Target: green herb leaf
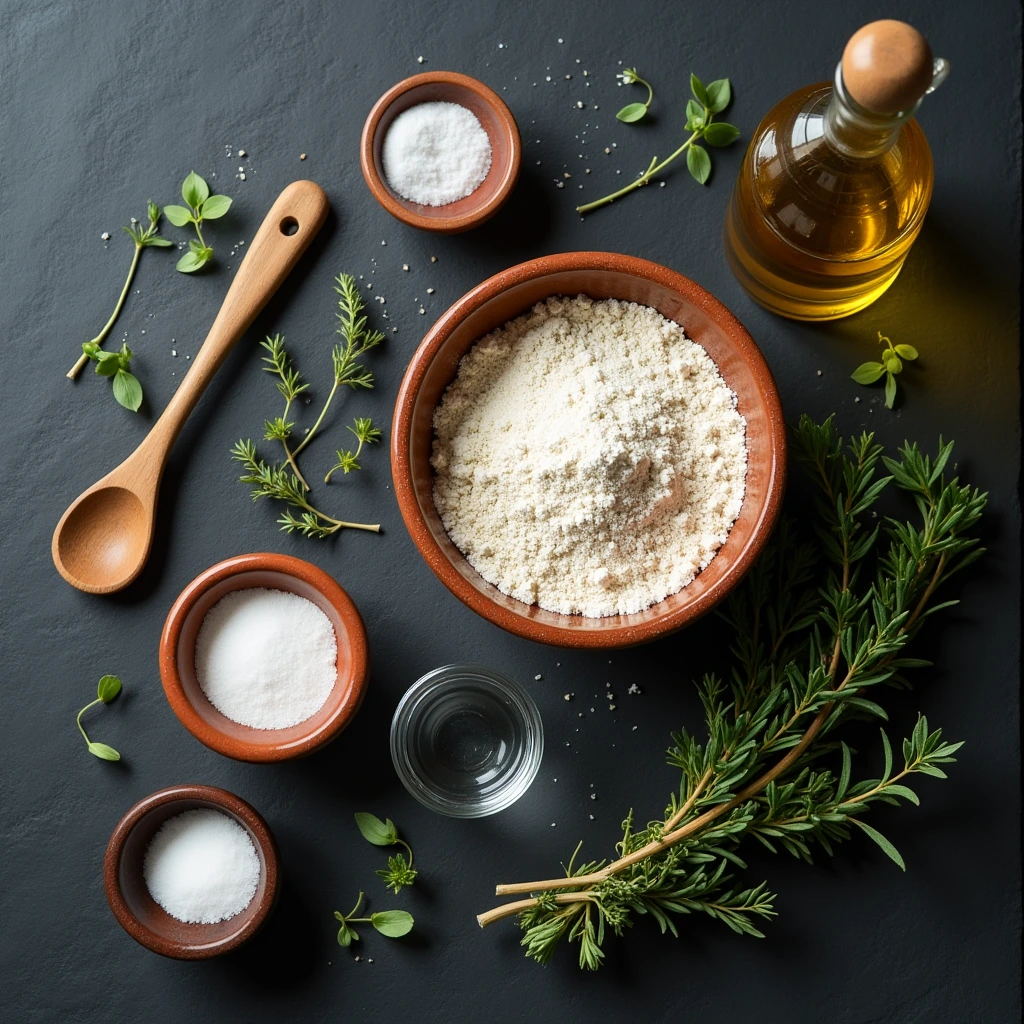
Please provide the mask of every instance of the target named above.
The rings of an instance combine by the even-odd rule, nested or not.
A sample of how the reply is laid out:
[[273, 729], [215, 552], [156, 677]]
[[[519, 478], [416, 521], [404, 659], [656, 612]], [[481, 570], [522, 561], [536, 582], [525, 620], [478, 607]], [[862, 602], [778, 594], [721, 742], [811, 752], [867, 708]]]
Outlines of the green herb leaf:
[[232, 202], [231, 198], [224, 195], [216, 194], [218, 195], [211, 195], [203, 202], [200, 212], [202, 221], [216, 219], [224, 216], [228, 211]]
[[179, 227], [183, 227], [194, 221], [190, 210], [176, 205], [168, 205], [163, 210], [164, 214], [173, 226]]
[[99, 681], [97, 689], [97, 698], [107, 704], [114, 700], [122, 690], [122, 684], [119, 676], [107, 674], [103, 676]]
[[902, 371], [903, 366], [902, 362], [897, 355], [891, 355], [886, 358], [885, 363], [886, 369], [889, 373], [897, 374]]
[[117, 750], [108, 745], [103, 743], [89, 741], [88, 746], [89, 752], [101, 759], [108, 761], [119, 761], [121, 756]]
[[686, 129], [692, 131], [703, 127], [705, 122], [705, 112], [703, 106], [694, 99], [687, 100], [686, 110], [687, 116]]
[[143, 391], [140, 383], [134, 375], [122, 369], [118, 369], [112, 380], [113, 395], [119, 404], [132, 411], [138, 411], [143, 399]]
[[879, 362], [870, 361], [862, 364], [851, 374], [851, 378], [856, 382], [863, 385], [867, 385], [876, 382], [885, 372], [885, 367]]
[[714, 122], [705, 129], [703, 135], [704, 140], [710, 145], [718, 147], [728, 146], [740, 136], [740, 130], [727, 122]]
[[695, 99], [704, 107], [710, 107], [707, 93], [704, 86], [699, 78], [691, 72], [690, 81], [691, 90]]
[[212, 252], [211, 250], [203, 250], [198, 252], [191, 251], [183, 255], [176, 264], [176, 269], [182, 273], [192, 273], [202, 268], [208, 261]]
[[401, 937], [409, 933], [413, 927], [414, 921], [412, 915], [405, 911], [399, 910], [390, 910], [371, 914], [371, 924], [378, 932], [387, 937]]
[[619, 120], [626, 123], [633, 123], [642, 119], [645, 115], [647, 111], [647, 106], [641, 102], [634, 102], [627, 105], [617, 112], [616, 117]]
[[729, 104], [731, 100], [731, 89], [730, 80], [726, 78], [713, 81], [706, 86], [707, 106], [711, 113], [718, 113], [724, 110]]
[[384, 822], [369, 812], [357, 812], [354, 816], [358, 828], [365, 839], [372, 844], [379, 846], [386, 846], [393, 845], [397, 840], [398, 836], [396, 827], [389, 818]]
[[357, 933], [347, 925], [336, 911], [336, 915], [342, 922], [337, 935], [338, 944], [344, 947], [349, 947], [354, 939], [358, 939]]
[[896, 353], [905, 360], [910, 361], [916, 360], [919, 356], [918, 350], [914, 346], [907, 344], [898, 344], [893, 347]]
[[141, 244], [144, 246], [163, 247], [170, 247], [174, 244], [170, 240], [159, 236], [154, 236], [143, 240]]
[[850, 818], [850, 820], [868, 835], [893, 861], [901, 870], [906, 871], [906, 866], [902, 857], [896, 848], [888, 839], [875, 829], [857, 818]]
[[703, 148], [694, 144], [690, 146], [687, 152], [687, 166], [693, 178], [702, 185], [706, 183], [711, 173], [711, 158]]
[[195, 209], [202, 205], [209, 195], [209, 189], [206, 181], [192, 170], [184, 180], [181, 191], [182, 197], [189, 207]]
[[894, 404], [897, 388], [896, 377], [891, 373], [887, 373], [886, 377], [885, 392], [885, 404], [887, 408], [892, 409]]
[[102, 376], [109, 377], [113, 377], [121, 368], [121, 361], [117, 352], [111, 352], [102, 351], [96, 355], [96, 364], [95, 373]]

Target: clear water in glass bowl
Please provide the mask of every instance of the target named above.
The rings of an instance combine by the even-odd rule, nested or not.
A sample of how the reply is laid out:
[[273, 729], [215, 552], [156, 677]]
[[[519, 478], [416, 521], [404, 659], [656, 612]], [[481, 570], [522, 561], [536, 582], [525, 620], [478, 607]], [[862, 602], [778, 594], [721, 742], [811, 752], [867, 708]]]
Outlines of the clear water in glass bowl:
[[511, 805], [528, 789], [539, 768], [543, 752], [543, 727], [534, 699], [514, 680], [498, 671], [478, 665], [462, 664], [439, 667], [423, 676], [406, 692], [396, 710], [391, 727], [391, 753], [397, 773], [410, 793], [428, 808], [450, 816], [467, 818], [487, 816]]

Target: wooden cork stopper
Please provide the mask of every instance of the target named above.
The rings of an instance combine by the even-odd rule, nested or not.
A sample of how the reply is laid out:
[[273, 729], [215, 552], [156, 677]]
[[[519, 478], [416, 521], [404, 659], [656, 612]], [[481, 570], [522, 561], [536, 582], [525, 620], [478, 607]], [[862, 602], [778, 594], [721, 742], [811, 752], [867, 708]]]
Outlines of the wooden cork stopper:
[[931, 48], [922, 34], [912, 26], [898, 20], [884, 19], [865, 25], [850, 38], [842, 57], [843, 82], [850, 97], [867, 110], [882, 114], [892, 114], [912, 108], [931, 83], [933, 75], [933, 58]]

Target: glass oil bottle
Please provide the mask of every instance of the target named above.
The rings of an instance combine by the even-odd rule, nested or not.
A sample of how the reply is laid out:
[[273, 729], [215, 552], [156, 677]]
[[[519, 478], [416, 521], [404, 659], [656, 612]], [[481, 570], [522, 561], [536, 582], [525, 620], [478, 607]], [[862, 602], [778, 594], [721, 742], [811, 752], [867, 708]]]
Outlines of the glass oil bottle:
[[870, 305], [893, 283], [920, 229], [933, 191], [933, 163], [926, 137], [913, 116], [923, 95], [934, 90], [948, 74], [948, 62], [933, 58], [928, 44], [916, 29], [897, 20], [868, 24], [850, 39], [832, 82], [803, 87], [774, 106], [756, 129], [740, 171], [725, 225], [725, 250], [733, 272], [755, 300], [773, 312], [795, 319], [814, 321], [845, 317]]

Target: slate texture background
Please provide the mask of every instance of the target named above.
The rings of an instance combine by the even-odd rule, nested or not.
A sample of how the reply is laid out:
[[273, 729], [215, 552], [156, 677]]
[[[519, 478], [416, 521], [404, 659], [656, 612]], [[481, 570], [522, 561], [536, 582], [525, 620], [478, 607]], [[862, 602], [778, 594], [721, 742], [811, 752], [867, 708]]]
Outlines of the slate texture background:
[[[1019, 444], [1020, 10], [1016, 2], [722, 2], [707, 8], [633, 0], [629, 3], [136, 3], [6, 0], [0, 8], [0, 337], [4, 338], [3, 744], [0, 1017], [7, 1021], [475, 1020], [957, 1022], [1018, 1020], [1020, 909], [1018, 870]], [[425, 329], [452, 301], [489, 274], [533, 255], [570, 249], [615, 249], [663, 262], [707, 286], [745, 321], [773, 367], [788, 416], [836, 414], [845, 432], [871, 426], [886, 443], [954, 437], [963, 474], [991, 494], [985, 563], [962, 583], [963, 604], [923, 641], [937, 662], [914, 693], [893, 700], [894, 733], [908, 730], [919, 707], [967, 746], [948, 783], [924, 782], [922, 809], [872, 816], [907, 857], [905, 877], [862, 837], [814, 867], [753, 853], [750, 875], [769, 878], [782, 913], [763, 942], [738, 938], [714, 923], [691, 919], [677, 942], [640, 923], [597, 976], [581, 976], [566, 949], [546, 971], [522, 958], [511, 923], [479, 933], [472, 914], [492, 906], [495, 881], [547, 876], [583, 837], [588, 855], [609, 853], [626, 808], [656, 813], [676, 779], [661, 757], [671, 728], [700, 723], [692, 680], [711, 664], [723, 636], [711, 620], [647, 648], [606, 656], [549, 649], [510, 637], [474, 616], [442, 588], [413, 549], [393, 502], [385, 449], [369, 453], [362, 473], [330, 489], [331, 506], [384, 522], [383, 536], [350, 534], [325, 545], [279, 534], [270, 507], [250, 503], [227, 453], [235, 438], [257, 433], [279, 402], [256, 357], [259, 337], [281, 330], [312, 380], [326, 379], [333, 326], [332, 276], [344, 269], [368, 277], [397, 331], [371, 360], [378, 390], [344, 397], [331, 429], [307, 455], [309, 471], [326, 460], [352, 414], [387, 421], [402, 371]], [[732, 77], [736, 99], [728, 117], [748, 135], [771, 104], [801, 84], [830, 77], [846, 39], [860, 25], [881, 15], [910, 19], [953, 64], [952, 76], [919, 114], [934, 150], [937, 186], [924, 231], [895, 287], [862, 315], [817, 328], [770, 317], [744, 295], [724, 264], [719, 228], [744, 147], [716, 152], [714, 179], [703, 191], [679, 167], [655, 187], [580, 222], [572, 205], [616, 187], [677, 140], [689, 73]], [[367, 621], [375, 665], [369, 697], [355, 725], [330, 749], [304, 762], [265, 768], [230, 762], [195, 742], [167, 708], [155, 659], [162, 621], [175, 595], [196, 573], [227, 555], [259, 549], [296, 553], [326, 568], [350, 591]], [[101, 857], [115, 821], [140, 796], [181, 780], [219, 784], [249, 799], [268, 819], [283, 849], [284, 897], [267, 931], [242, 953], [214, 963], [178, 964], [141, 949], [115, 923], [102, 894]], [[164, 482], [156, 548], [140, 581], [123, 594], [97, 599], [69, 589], [50, 564], [50, 532], [68, 501], [132, 450], [166, 403], [212, 320], [237, 261], [231, 247], [250, 237], [283, 184], [305, 175], [326, 187], [334, 210], [323, 235], [223, 368], [181, 436]], [[509, 207], [481, 231], [445, 240], [403, 228], [374, 203], [357, 168], [360, 125], [376, 97], [402, 76], [444, 67], [478, 76], [507, 97], [527, 140], [522, 180]], [[387, 722], [402, 691], [427, 668], [462, 658], [503, 665], [531, 685], [546, 721], [547, 752], [539, 780], [518, 806], [488, 821], [452, 822], [423, 811], [399, 786], [387, 759]], [[148, 251], [114, 338], [127, 334], [148, 399], [141, 416], [116, 408], [103, 381], [63, 379], [80, 343], [106, 319], [131, 255], [119, 227], [150, 198], [171, 203], [190, 167], [236, 199], [230, 216], [208, 228], [220, 264], [206, 276], [177, 276], [168, 252]], [[393, 816], [414, 846], [423, 881], [400, 902], [417, 915], [416, 938], [402, 944], [367, 935], [360, 964], [335, 944], [332, 914], [366, 886], [377, 909], [397, 904], [371, 874], [382, 860], [351, 824], [357, 808]], [[904, 375], [896, 412], [847, 379], [881, 330], [921, 348], [922, 362]], [[124, 751], [117, 767], [87, 756], [73, 720], [105, 671], [124, 677], [124, 697], [89, 720], [92, 734]], [[637, 64], [656, 86], [655, 123], [635, 128], [615, 123], [619, 64]], [[596, 697], [609, 679], [619, 697], [613, 713]]]

